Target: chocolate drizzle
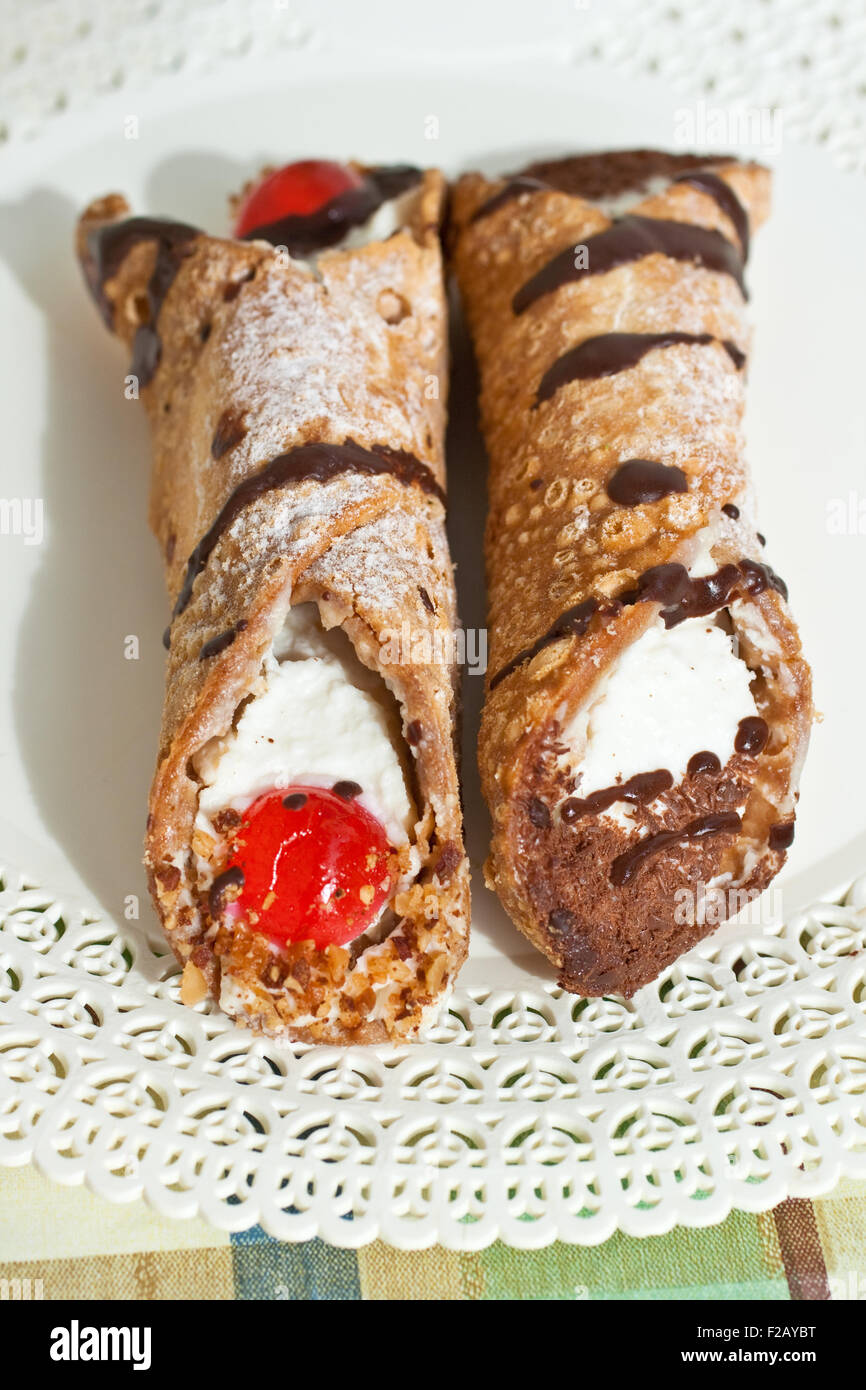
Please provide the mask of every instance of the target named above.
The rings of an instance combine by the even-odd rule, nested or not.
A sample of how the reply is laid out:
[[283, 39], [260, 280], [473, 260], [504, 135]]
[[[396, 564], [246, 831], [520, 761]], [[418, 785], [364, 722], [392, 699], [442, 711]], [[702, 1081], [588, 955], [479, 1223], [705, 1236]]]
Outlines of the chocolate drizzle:
[[307, 443], [275, 458], [258, 473], [242, 481], [228, 497], [217, 517], [188, 560], [184, 579], [173, 610], [173, 618], [177, 617], [189, 603], [195, 581], [223, 534], [247, 506], [270, 491], [279, 490], [310, 479], [324, 484], [346, 471], [372, 475], [391, 475], [405, 485], [417, 485], [444, 503], [444, 494], [429, 467], [407, 452], [376, 445], [368, 451], [349, 438], [343, 443]]
[[140, 243], [150, 241], [156, 242], [156, 258], [146, 292], [147, 320], [137, 327], [133, 341], [133, 351], [130, 374], [136, 376], [141, 386], [149, 385], [161, 358], [161, 341], [158, 331], [158, 319], [161, 308], [183, 260], [191, 251], [189, 243], [201, 234], [198, 229], [189, 225], [158, 218], [134, 217], [92, 228], [87, 235], [83, 268], [88, 285], [108, 327], [113, 328], [113, 305], [105, 290], [106, 282], [115, 277], [128, 254]]
[[233, 866], [220, 874], [214, 879], [209, 892], [209, 905], [211, 917], [215, 919], [219, 916], [223, 908], [226, 894], [233, 888], [242, 889], [245, 881], [242, 869], [238, 866]]
[[584, 816], [599, 814], [617, 802], [622, 801], [634, 803], [651, 802], [673, 785], [673, 777], [666, 768], [653, 771], [636, 774], [623, 783], [597, 790], [584, 798], [569, 798], [561, 808], [561, 818], [568, 824]]
[[630, 507], [654, 502], [668, 495], [688, 491], [688, 481], [686, 475], [679, 467], [665, 465], [654, 460], [632, 459], [624, 462], [614, 471], [607, 483], [606, 490], [611, 500], [620, 505]]
[[734, 744], [735, 752], [756, 756], [762, 752], [769, 740], [769, 728], [765, 720], [759, 717], [748, 717], [740, 720]]
[[530, 646], [520, 651], [490, 680], [490, 691], [522, 665], [533, 658], [547, 646], [565, 637], [583, 636], [594, 614], [600, 611], [612, 618], [623, 608], [639, 602], [655, 602], [661, 605], [660, 615], [668, 630], [688, 618], [706, 616], [724, 607], [738, 594], [758, 595], [771, 587], [787, 599], [787, 588], [782, 579], [768, 566], [745, 558], [737, 564], [727, 564], [708, 576], [690, 577], [685, 566], [675, 562], [651, 567], [639, 577], [637, 585], [603, 606], [593, 597], [565, 611], [548, 630]]
[[643, 840], [633, 848], [616, 857], [612, 864], [610, 874], [611, 882], [616, 886], [623, 886], [629, 882], [648, 859], [668, 847], [679, 842], [698, 840], [717, 833], [739, 831], [741, 827], [740, 816], [733, 812], [717, 812], [695, 819], [682, 828], [659, 832]]
[[[640, 333], [612, 332], [588, 338], [559, 357], [545, 373], [539, 385], [535, 402], [536, 406], [550, 399], [563, 386], [573, 381], [599, 379], [633, 368], [652, 350], [678, 345], [705, 346], [718, 342], [710, 333], [695, 334], [677, 331], [661, 333]], [[725, 341], [721, 343], [736, 365], [740, 365], [734, 356], [743, 357], [732, 343]]]
[[470, 221], [474, 223], [488, 216], [509, 202], [516, 199], [525, 193], [536, 192], [544, 190], [550, 191], [552, 186], [548, 183], [540, 179], [525, 175], [517, 175], [509, 180], [501, 190], [480, 205], [473, 215]]
[[729, 184], [719, 176], [706, 169], [701, 169], [679, 175], [672, 181], [676, 183], [686, 183], [713, 198], [721, 210], [733, 225], [740, 244], [743, 262], [747, 262], [750, 245], [749, 217], [743, 205]]
[[575, 246], [570, 245], [555, 256], [515, 294], [512, 303], [514, 313], [519, 315], [540, 298], [563, 286], [658, 253], [677, 260], [691, 262], [707, 269], [732, 276], [745, 296], [742, 259], [737, 249], [719, 232], [680, 222], [630, 215], [613, 222], [607, 229], [588, 238], [584, 245], [587, 265], [579, 264]]
[[565, 611], [545, 634], [530, 646], [517, 653], [490, 681], [490, 691], [521, 665], [532, 659], [548, 646], [565, 637], [584, 635], [593, 616], [599, 607], [598, 600], [591, 598]]
[[722, 344], [730, 357], [735, 367], [738, 371], [742, 369], [746, 362], [746, 355], [732, 340], [722, 340]]
[[661, 564], [650, 568], [641, 575], [635, 588], [620, 595], [619, 602], [625, 606], [644, 601], [658, 602], [661, 606], [661, 615], [666, 628], [671, 628], [688, 618], [706, 616], [727, 605], [734, 595], [741, 592], [754, 596], [771, 587], [787, 598], [786, 585], [770, 567], [745, 558], [737, 564], [726, 564], [710, 575], [691, 578], [685, 566], [678, 563]]
[[382, 204], [402, 194], [421, 181], [421, 169], [407, 165], [378, 166], [365, 170], [361, 185], [339, 194], [315, 211], [304, 215], [292, 215], [257, 227], [244, 234], [244, 240], [266, 240], [277, 246], [285, 246], [291, 256], [302, 258], [338, 244], [351, 228], [365, 223]]
[[248, 625], [246, 620], [240, 620], [237, 625], [230, 628], [204, 643], [199, 654], [199, 660], [207, 660], [219, 654], [233, 644], [239, 632], [244, 631]]

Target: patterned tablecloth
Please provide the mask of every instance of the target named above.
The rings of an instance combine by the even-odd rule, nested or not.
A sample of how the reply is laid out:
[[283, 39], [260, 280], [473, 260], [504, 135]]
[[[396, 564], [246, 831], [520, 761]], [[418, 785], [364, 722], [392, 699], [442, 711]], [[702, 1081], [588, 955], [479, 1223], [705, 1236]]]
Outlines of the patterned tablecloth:
[[378, 1241], [358, 1251], [334, 1249], [318, 1239], [293, 1246], [271, 1239], [259, 1227], [235, 1236], [216, 1232], [203, 1221], [169, 1221], [142, 1203], [112, 1206], [80, 1188], [64, 1188], [48, 1182], [30, 1167], [0, 1171], [0, 1297], [26, 1294], [47, 1299], [386, 1300], [521, 1300], [534, 1299], [789, 1300], [866, 1299], [866, 1184], [847, 1181], [822, 1200], [790, 1199], [765, 1214], [736, 1213], [718, 1227], [701, 1230], [678, 1229], [665, 1236], [638, 1240], [618, 1235], [592, 1249], [558, 1243], [536, 1252], [515, 1251], [498, 1242], [482, 1252], [457, 1253], [439, 1248], [405, 1254]]
[[[618, 1235], [594, 1249], [557, 1244], [535, 1252], [514, 1251], [498, 1243], [479, 1253], [456, 1253], [439, 1248], [406, 1254], [378, 1242], [358, 1251], [335, 1249], [318, 1240], [291, 1246], [272, 1239], [259, 1228], [229, 1237], [199, 1220], [180, 1222], [161, 1217], [141, 1202], [112, 1206], [83, 1189], [53, 1185], [30, 1167], [0, 1171], [0, 1297], [167, 1299], [722, 1299], [866, 1299], [866, 1185], [847, 1181], [822, 1200], [791, 1199], [763, 1215], [735, 1213], [717, 1227], [637, 1240]], [[862, 169], [866, 144], [866, 14], [861, 0], [704, 0], [678, 8], [658, 0], [623, 0], [598, 6], [579, 0], [573, 6], [549, 4], [535, 35], [539, 42], [570, 44], [574, 58], [602, 59], [621, 71], [662, 76], [685, 94], [784, 106], [788, 131], [826, 146], [841, 166]], [[7, 38], [0, 60], [4, 91], [0, 139], [25, 139], [110, 89], [239, 60], [272, 44], [274, 26], [292, 47], [327, 40], [329, 24], [346, 20], [345, 6], [296, 4], [290, 25], [279, 0], [246, 4], [233, 0], [174, 0], [158, 5], [41, 0], [38, 8], [1, 1]], [[521, 5], [497, 5], [497, 40], [519, 52]], [[490, 26], [477, 24], [466, 27], [466, 46], [489, 49]], [[454, 15], [446, 2], [436, 35], [445, 43]]]

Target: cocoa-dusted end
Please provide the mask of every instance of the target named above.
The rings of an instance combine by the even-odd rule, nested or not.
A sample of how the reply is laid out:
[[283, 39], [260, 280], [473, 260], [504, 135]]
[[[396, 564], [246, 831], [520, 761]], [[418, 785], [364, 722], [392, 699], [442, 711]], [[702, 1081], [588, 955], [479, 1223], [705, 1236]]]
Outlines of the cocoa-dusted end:
[[[548, 955], [558, 966], [562, 986], [581, 995], [615, 994], [628, 997], [719, 925], [719, 909], [706, 921], [689, 911], [719, 872], [742, 824], [738, 808], [747, 800], [755, 777], [755, 759], [735, 752], [724, 769], [712, 754], [698, 753], [681, 783], [674, 785], [666, 768], [641, 775], [587, 796], [562, 798], [562, 787], [539, 767], [533, 796], [551, 810], [548, 826], [538, 826], [530, 815], [521, 820], [516, 808], [507, 828], [510, 848], [522, 865], [526, 890]], [[757, 892], [769, 882], [773, 871], [764, 860], [737, 892]], [[731, 910], [739, 910], [739, 897]]]

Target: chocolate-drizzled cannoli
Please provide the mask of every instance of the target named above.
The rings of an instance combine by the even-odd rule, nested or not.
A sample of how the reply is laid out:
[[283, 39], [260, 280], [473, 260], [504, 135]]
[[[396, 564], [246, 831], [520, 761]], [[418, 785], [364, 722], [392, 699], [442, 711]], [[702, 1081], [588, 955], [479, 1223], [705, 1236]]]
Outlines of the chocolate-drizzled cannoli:
[[512, 179], [492, 181], [472, 173], [458, 183], [453, 202], [453, 255], [480, 365], [483, 426], [490, 458], [488, 546], [490, 668], [480, 745], [482, 780], [495, 827], [487, 878], [519, 928], [556, 965], [567, 990], [630, 995], [773, 878], [793, 837], [797, 786], [812, 717], [810, 679], [782, 581], [768, 564], [756, 525], [743, 453], [743, 393], [749, 346], [743, 273], [751, 233], [768, 214], [769, 171], [737, 160], [630, 151], [535, 164]]
[[466, 953], [468, 929], [468, 885], [454, 747], [456, 672], [452, 661], [456, 601], [444, 526], [444, 422], [446, 327], [439, 234], [444, 187], [438, 172], [307, 163], [281, 170], [242, 198], [233, 238], [216, 238], [184, 224], [132, 216], [122, 197], [93, 202], [79, 223], [78, 250], [87, 283], [109, 327], [132, 349], [131, 368], [151, 422], [154, 458], [151, 522], [163, 551], [171, 600], [166, 697], [157, 770], [150, 798], [145, 859], [154, 903], [183, 970], [183, 998], [192, 1004], [209, 992], [234, 1019], [272, 1036], [313, 1042], [364, 1043], [412, 1037], [445, 997]]

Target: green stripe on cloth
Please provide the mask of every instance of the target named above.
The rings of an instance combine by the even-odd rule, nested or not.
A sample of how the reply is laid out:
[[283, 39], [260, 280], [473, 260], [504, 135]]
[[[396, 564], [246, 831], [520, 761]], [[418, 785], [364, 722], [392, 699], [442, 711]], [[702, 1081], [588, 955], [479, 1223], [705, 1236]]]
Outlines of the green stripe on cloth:
[[[722, 1300], [744, 1298], [783, 1300], [789, 1297], [782, 1262], [768, 1249], [756, 1217], [738, 1212], [721, 1226], [702, 1230], [678, 1229], [666, 1235], [638, 1240], [618, 1234], [598, 1247], [582, 1248], [559, 1243], [535, 1252], [517, 1252], [498, 1243], [477, 1255], [468, 1257], [462, 1273], [466, 1296], [494, 1300], [602, 1300], [657, 1299]], [[480, 1292], [468, 1291], [474, 1285]]]
[[485, 1299], [651, 1299], [724, 1300], [737, 1299], [786, 1300], [789, 1296], [784, 1270], [767, 1246], [755, 1215], [737, 1212], [719, 1226], [698, 1230], [679, 1228], [664, 1236], [636, 1239], [617, 1234], [599, 1247], [583, 1248], [558, 1244], [537, 1252], [516, 1252], [498, 1244], [481, 1254]]

